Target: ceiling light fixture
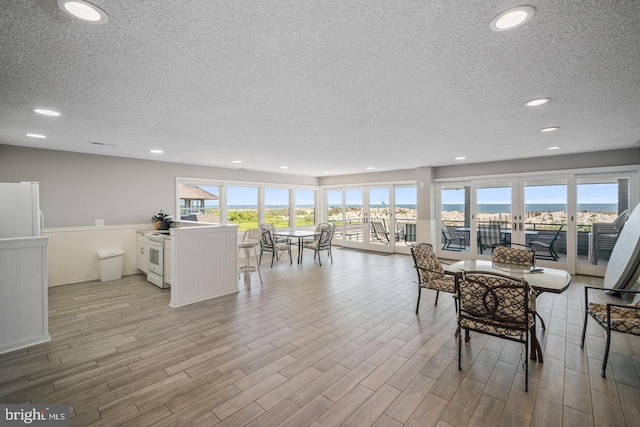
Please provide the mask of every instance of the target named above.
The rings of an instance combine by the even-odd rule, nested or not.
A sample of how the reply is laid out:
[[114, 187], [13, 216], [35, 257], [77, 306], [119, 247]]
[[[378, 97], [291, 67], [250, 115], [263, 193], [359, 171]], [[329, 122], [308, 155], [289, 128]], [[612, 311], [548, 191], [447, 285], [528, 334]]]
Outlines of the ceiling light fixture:
[[57, 0], [57, 3], [60, 9], [73, 17], [92, 24], [104, 24], [109, 20], [109, 16], [101, 9], [95, 5], [85, 0]]
[[232, 163], [236, 164], [240, 164], [243, 162], [239, 160], [233, 160]]
[[559, 146], [555, 146], [551, 147], [548, 147], [548, 150], [556, 150], [560, 148]]
[[280, 169], [288, 169], [288, 166], [280, 166]]
[[42, 139], [46, 139], [47, 137], [45, 135], [29, 133], [25, 135], [28, 137]]
[[495, 31], [507, 31], [518, 27], [524, 24], [534, 16], [535, 12], [535, 8], [531, 6], [525, 5], [512, 8], [501, 13], [492, 20], [490, 24], [490, 28]]
[[464, 160], [467, 158], [462, 156], [460, 157], [455, 157], [455, 160]]
[[525, 106], [529, 107], [542, 105], [548, 103], [552, 99], [548, 98], [544, 97], [545, 98], [536, 98], [525, 102], [524, 105]]
[[374, 167], [366, 167], [366, 170], [374, 170]]
[[59, 112], [51, 110], [35, 108], [36, 109], [33, 109], [34, 112], [42, 115], [56, 117], [61, 115]]
[[150, 149], [150, 153], [155, 154], [162, 154], [163, 152], [163, 150], [156, 149], [152, 149], [151, 151]]
[[540, 129], [540, 132], [550, 132], [558, 130], [560, 128], [557, 126], [551, 126], [553, 127], [548, 127]]

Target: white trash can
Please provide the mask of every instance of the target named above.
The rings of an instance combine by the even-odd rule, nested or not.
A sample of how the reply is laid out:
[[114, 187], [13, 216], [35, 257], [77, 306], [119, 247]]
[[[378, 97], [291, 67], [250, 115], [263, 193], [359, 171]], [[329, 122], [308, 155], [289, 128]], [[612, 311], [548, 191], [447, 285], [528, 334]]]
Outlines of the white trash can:
[[99, 267], [99, 277], [101, 282], [117, 280], [121, 279], [122, 275], [123, 255], [125, 250], [117, 249], [109, 250], [98, 251]]

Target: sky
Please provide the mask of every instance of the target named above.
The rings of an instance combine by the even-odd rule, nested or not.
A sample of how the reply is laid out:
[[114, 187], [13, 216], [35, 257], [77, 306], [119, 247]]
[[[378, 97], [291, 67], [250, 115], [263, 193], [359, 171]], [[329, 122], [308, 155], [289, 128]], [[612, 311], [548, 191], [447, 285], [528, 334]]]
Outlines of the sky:
[[[617, 183], [607, 183], [603, 184], [584, 184], [578, 185], [578, 203], [617, 203], [617, 195], [618, 187]], [[566, 203], [566, 185], [525, 186], [525, 199], [527, 204], [543, 204]], [[371, 205], [390, 204], [390, 191], [395, 191], [395, 201], [396, 205], [416, 204], [416, 187], [397, 187], [393, 189], [386, 188], [368, 188]], [[257, 187], [227, 186], [227, 205], [257, 205], [258, 191]], [[477, 201], [480, 204], [511, 204], [511, 187], [495, 187], [493, 188], [478, 188]], [[288, 205], [289, 189], [273, 188], [265, 188], [266, 205]], [[449, 189], [442, 190], [442, 204], [464, 204], [464, 188], [459, 190]], [[346, 205], [363, 205], [364, 189], [346, 189]], [[314, 205], [314, 190], [298, 189], [296, 193], [296, 205]], [[328, 190], [328, 201], [330, 206], [342, 205], [342, 190]], [[213, 194], [220, 194], [219, 187], [209, 186], [201, 186]], [[218, 201], [207, 201], [207, 206], [218, 206]]]
[[[618, 183], [608, 183], [606, 184], [584, 184], [578, 185], [578, 203], [584, 204], [591, 203], [617, 203], [618, 191]], [[567, 200], [566, 190], [566, 185], [550, 185], [546, 186], [525, 186], [525, 201], [529, 204], [565, 204]], [[502, 187], [500, 188], [482, 188], [478, 189], [477, 198], [477, 203], [482, 204], [511, 204], [511, 187]], [[454, 190], [442, 190], [442, 204], [464, 204], [464, 189]]]

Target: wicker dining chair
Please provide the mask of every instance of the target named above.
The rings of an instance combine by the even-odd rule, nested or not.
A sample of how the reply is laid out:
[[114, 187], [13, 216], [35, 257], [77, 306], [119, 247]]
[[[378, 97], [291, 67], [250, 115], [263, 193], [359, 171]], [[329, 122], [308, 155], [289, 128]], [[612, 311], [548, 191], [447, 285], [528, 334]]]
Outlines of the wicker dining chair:
[[458, 342], [458, 365], [461, 370], [462, 338], [462, 331], [464, 330], [466, 344], [470, 341], [470, 331], [489, 335], [521, 343], [525, 346], [523, 361], [525, 372], [525, 391], [528, 391], [528, 370], [529, 348], [535, 338], [530, 335], [535, 332], [535, 318], [534, 313], [530, 311], [530, 298], [536, 298], [532, 294], [529, 286], [525, 279], [518, 279], [502, 274], [485, 272], [472, 271], [462, 272], [457, 282], [456, 292], [458, 299], [458, 324], [457, 328]]
[[[584, 347], [586, 334], [587, 322], [590, 315], [606, 332], [606, 339], [605, 352], [601, 371], [601, 375], [605, 377], [611, 341], [611, 332], [613, 331], [635, 335], [640, 335], [640, 300], [635, 303], [630, 304], [626, 304], [621, 301], [619, 302], [602, 304], [589, 302], [589, 290], [598, 291], [608, 291], [609, 289], [585, 286], [585, 308], [584, 321], [581, 342], [581, 347]], [[639, 294], [640, 290], [622, 290], [616, 289], [616, 293], [627, 294]]]
[[416, 268], [418, 276], [418, 295], [416, 307], [416, 313], [418, 313], [422, 289], [432, 289], [436, 291], [435, 305], [437, 305], [440, 290], [441, 292], [455, 293], [455, 274], [446, 272], [436, 256], [432, 245], [427, 243], [420, 243], [411, 248], [411, 252], [414, 260], [414, 267]]

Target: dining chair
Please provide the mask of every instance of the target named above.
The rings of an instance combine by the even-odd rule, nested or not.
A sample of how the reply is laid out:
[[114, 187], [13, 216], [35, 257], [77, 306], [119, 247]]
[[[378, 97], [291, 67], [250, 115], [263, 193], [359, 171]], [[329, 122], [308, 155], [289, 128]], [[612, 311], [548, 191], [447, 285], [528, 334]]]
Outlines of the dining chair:
[[[585, 294], [585, 308], [584, 321], [581, 342], [581, 347], [584, 348], [588, 316], [592, 317], [606, 332], [606, 337], [605, 352], [600, 376], [605, 377], [611, 341], [611, 331], [635, 335], [640, 335], [640, 300], [630, 304], [618, 303], [608, 303], [604, 304], [589, 302], [589, 290], [598, 291], [607, 291], [610, 289], [595, 287], [585, 286], [584, 290]], [[622, 290], [616, 289], [616, 293], [627, 294], [639, 294], [640, 290]]]
[[270, 253], [272, 254], [271, 267], [273, 267], [273, 260], [278, 258], [278, 252], [288, 252], [290, 260], [290, 263], [292, 263], [291, 249], [291, 245], [288, 241], [286, 242], [276, 242], [273, 237], [272, 233], [267, 229], [262, 229], [261, 232], [260, 249], [260, 253], [259, 264], [261, 264], [262, 256], [264, 252]]
[[510, 243], [508, 247], [501, 244], [493, 246], [492, 253], [492, 263], [504, 264], [519, 265], [532, 269], [535, 268], [535, 249], [529, 246]]
[[[465, 245], [466, 238], [463, 234], [459, 233], [451, 233], [445, 224], [441, 224], [441, 231], [443, 239], [443, 243], [442, 248], [444, 250], [452, 250], [461, 251], [465, 248], [466, 244]], [[452, 248], [451, 245], [453, 242], [457, 241], [458, 248]]]
[[302, 260], [302, 254], [304, 253], [304, 249], [310, 249], [314, 251], [314, 261], [317, 257], [321, 267], [321, 262], [320, 251], [327, 251], [328, 255], [331, 260], [332, 265], [333, 261], [331, 247], [334, 231], [335, 233], [335, 226], [328, 226], [321, 229], [320, 233], [317, 238], [310, 242], [304, 243], [303, 241], [303, 247], [301, 255], [301, 262]]
[[537, 248], [542, 249], [544, 253], [537, 251], [536, 258], [541, 259], [556, 261], [560, 258], [555, 249], [554, 246], [560, 235], [565, 225], [563, 224], [558, 228], [556, 232], [550, 240], [546, 240], [541, 237], [533, 240], [529, 242], [529, 246], [535, 249]]
[[535, 299], [526, 280], [520, 279], [497, 273], [470, 271], [461, 273], [456, 283], [456, 294], [458, 298], [458, 320], [457, 324], [458, 348], [458, 364], [461, 371], [462, 337], [462, 331], [465, 331], [465, 343], [470, 343], [470, 331], [476, 332], [517, 342], [524, 344], [525, 350], [522, 357], [525, 371], [525, 391], [528, 391], [528, 367], [529, 347], [536, 338], [531, 336], [535, 331], [535, 317], [530, 308], [530, 298]]
[[270, 231], [273, 240], [277, 243], [290, 243], [290, 239], [288, 237], [282, 236], [278, 236], [274, 233], [276, 233], [276, 228], [274, 224], [270, 223], [264, 223], [259, 225], [259, 227], [261, 230], [265, 229]]
[[436, 290], [436, 296], [434, 305], [437, 305], [440, 290], [441, 292], [455, 293], [455, 274], [446, 272], [436, 256], [432, 245], [427, 243], [420, 243], [411, 248], [411, 252], [414, 260], [414, 267], [416, 268], [418, 276], [418, 295], [416, 309], [416, 314], [418, 313], [422, 288]]

